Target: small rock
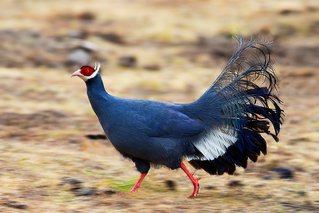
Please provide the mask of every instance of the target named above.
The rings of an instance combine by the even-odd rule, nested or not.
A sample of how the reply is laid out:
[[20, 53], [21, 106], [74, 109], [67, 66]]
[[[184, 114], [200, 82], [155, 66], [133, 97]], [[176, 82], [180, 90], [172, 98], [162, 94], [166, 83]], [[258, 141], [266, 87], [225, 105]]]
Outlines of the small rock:
[[103, 190], [103, 192], [104, 194], [109, 195], [116, 194], [117, 192], [118, 191], [110, 190]]
[[278, 13], [281, 15], [289, 15], [301, 13], [298, 11], [289, 9], [285, 9], [283, 10], [282, 10]]
[[98, 48], [93, 42], [87, 41], [83, 41], [79, 47], [80, 48], [81, 48], [89, 52], [93, 52], [98, 50]]
[[104, 34], [100, 34], [99, 36], [105, 40], [106, 40], [113, 43], [119, 44], [123, 44], [125, 43], [122, 38], [122, 37], [115, 33], [108, 33]]
[[104, 57], [98, 57], [97, 60], [98, 61], [101, 63], [107, 63], [108, 61], [108, 59]]
[[304, 203], [306, 205], [312, 205], [312, 202], [309, 200], [305, 200]]
[[301, 197], [305, 197], [307, 193], [304, 191], [297, 191], [297, 194]]
[[120, 66], [127, 67], [135, 67], [137, 62], [137, 61], [136, 57], [132, 56], [122, 56], [118, 59], [118, 63]]
[[87, 37], [88, 36], [88, 32], [84, 31], [71, 30], [68, 32], [68, 36], [72, 38], [83, 39]]
[[78, 190], [82, 189], [82, 186], [79, 184], [74, 184], [76, 185], [72, 185], [72, 187], [68, 190], [75, 192], [80, 191]]
[[26, 36], [34, 38], [39, 38], [41, 36], [40, 32], [34, 31], [29, 31], [25, 33], [26, 35]]
[[55, 62], [51, 61], [52, 62], [48, 62], [47, 65], [46, 63], [47, 67], [52, 68], [60, 68], [64, 65], [63, 64], [59, 62]]
[[215, 187], [211, 185], [210, 186], [206, 186], [205, 189], [210, 190], [216, 189], [215, 188]]
[[215, 37], [212, 37], [204, 35], [199, 35], [198, 38], [198, 44], [201, 48], [200, 52], [203, 53], [209, 53], [210, 56], [215, 59], [223, 59], [227, 60], [232, 56], [233, 50], [233, 46], [231, 38], [223, 35]]
[[78, 17], [80, 18], [78, 19], [86, 20], [91, 21], [89, 20], [94, 20], [96, 18], [95, 13], [89, 12], [88, 11], [86, 12], [81, 13]]
[[312, 12], [314, 12], [318, 10], [316, 7], [312, 6], [308, 6], [307, 9], [307, 11]]
[[3, 205], [14, 208], [19, 209], [24, 209], [28, 208], [28, 206], [24, 204], [18, 203], [20, 202], [12, 201], [6, 201], [8, 202], [4, 202]]
[[46, 110], [41, 112], [44, 114], [48, 114], [48, 116], [50, 116], [58, 118], [66, 118], [67, 116], [67, 115], [61, 112], [57, 111], [50, 110]]
[[70, 142], [68, 143], [73, 144], [80, 144], [81, 142], [81, 141], [73, 139], [68, 141]]
[[84, 65], [89, 63], [91, 56], [89, 52], [83, 49], [73, 49], [67, 56], [67, 64], [72, 65], [77, 65], [79, 64]]
[[48, 61], [45, 57], [41, 56], [37, 57], [34, 59], [34, 65], [36, 66], [40, 66], [45, 65], [49, 62]]
[[294, 178], [293, 173], [294, 172], [289, 169], [285, 167], [275, 167], [270, 170], [276, 172], [279, 174], [279, 178], [286, 179], [292, 179]]
[[175, 181], [170, 180], [166, 180], [165, 183], [168, 188], [168, 189], [173, 191], [176, 190], [176, 185]]
[[155, 64], [151, 64], [149, 65], [145, 65], [143, 68], [147, 70], [154, 71], [160, 70], [160, 66]]
[[234, 180], [228, 183], [229, 188], [230, 187], [241, 187], [245, 185], [241, 183], [242, 182], [238, 180]]
[[267, 180], [268, 180], [272, 178], [272, 176], [270, 175], [266, 175], [261, 178]]
[[294, 171], [301, 172], [305, 172], [305, 169], [303, 167], [299, 166], [294, 166], [293, 169]]
[[13, 36], [17, 36], [21, 33], [13, 30], [0, 30], [0, 34], [8, 35]]
[[291, 124], [298, 124], [298, 123], [302, 122], [303, 119], [300, 117], [292, 117], [290, 121]]
[[[291, 36], [296, 34], [297, 33], [297, 29], [292, 26], [288, 25], [284, 25], [282, 24], [275, 27], [277, 28], [273, 31], [277, 32], [274, 34], [275, 37], [280, 38], [287, 36]], [[299, 52], [301, 52], [300, 49]]]
[[67, 184], [74, 185], [75, 185], [83, 183], [83, 181], [79, 179], [75, 178], [64, 177], [60, 179], [62, 179], [61, 185]]
[[103, 134], [89, 134], [84, 137], [87, 137], [88, 139], [95, 140], [107, 140], [107, 136]]
[[96, 194], [98, 191], [94, 188], [90, 188], [85, 187], [78, 189], [76, 192], [76, 196], [87, 196]]

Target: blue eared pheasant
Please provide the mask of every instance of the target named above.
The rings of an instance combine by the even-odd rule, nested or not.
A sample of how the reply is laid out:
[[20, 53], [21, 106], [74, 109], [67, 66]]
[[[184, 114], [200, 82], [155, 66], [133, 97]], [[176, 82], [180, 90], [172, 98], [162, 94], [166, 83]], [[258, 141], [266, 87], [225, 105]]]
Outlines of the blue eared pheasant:
[[86, 82], [88, 98], [106, 134], [115, 148], [125, 157], [131, 159], [135, 164], [137, 169], [141, 174], [140, 178], [131, 191], [136, 191], [152, 165], [163, 165], [171, 169], [181, 168], [191, 180], [194, 186], [193, 192], [189, 197], [196, 196], [199, 189], [198, 178], [194, 178], [182, 162], [184, 158], [196, 169], [202, 169], [212, 175], [225, 173], [234, 174], [237, 165], [246, 168], [248, 159], [256, 162], [260, 153], [266, 154], [266, 140], [260, 135], [264, 133], [270, 135], [276, 141], [283, 119], [283, 111], [279, 106], [281, 101], [275, 94], [278, 81], [271, 63], [269, 47], [270, 43], [263, 40], [253, 39], [246, 41], [240, 36], [236, 38], [239, 47], [234, 53], [226, 67], [215, 81], [199, 99], [192, 103], [182, 104], [154, 101], [122, 98], [113, 96], [106, 92], [99, 72], [99, 67], [83, 66], [71, 75], [79, 77]]

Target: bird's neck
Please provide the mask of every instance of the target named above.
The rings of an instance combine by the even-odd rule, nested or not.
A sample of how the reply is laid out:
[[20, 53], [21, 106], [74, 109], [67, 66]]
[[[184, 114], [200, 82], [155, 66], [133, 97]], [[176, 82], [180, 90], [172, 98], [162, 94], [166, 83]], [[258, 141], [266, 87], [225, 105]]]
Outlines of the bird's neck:
[[108, 94], [105, 90], [100, 74], [97, 74], [94, 78], [90, 79], [86, 82], [87, 88], [87, 93], [88, 97], [93, 109], [98, 116], [99, 116], [99, 114], [104, 112], [105, 114], [105, 111], [112, 101], [112, 96]]

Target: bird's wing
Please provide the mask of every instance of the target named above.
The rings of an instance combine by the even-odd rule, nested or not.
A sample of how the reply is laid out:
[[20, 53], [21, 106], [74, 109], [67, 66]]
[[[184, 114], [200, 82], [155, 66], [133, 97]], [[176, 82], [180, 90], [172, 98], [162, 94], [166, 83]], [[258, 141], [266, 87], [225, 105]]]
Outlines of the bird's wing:
[[204, 131], [204, 127], [202, 124], [195, 120], [190, 118], [186, 115], [180, 112], [173, 109], [174, 108], [169, 108], [164, 110], [161, 114], [162, 119], [157, 119], [161, 121], [157, 123], [152, 129], [153, 130], [150, 134], [149, 136], [151, 137], [174, 138], [182, 138], [189, 137], [197, 135], [203, 131]]

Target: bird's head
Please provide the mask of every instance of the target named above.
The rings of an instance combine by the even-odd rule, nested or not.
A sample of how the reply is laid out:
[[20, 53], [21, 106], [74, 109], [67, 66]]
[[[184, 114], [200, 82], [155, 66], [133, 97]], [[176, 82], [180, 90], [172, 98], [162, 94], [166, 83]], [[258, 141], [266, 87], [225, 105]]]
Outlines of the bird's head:
[[79, 69], [74, 72], [71, 76], [71, 77], [76, 76], [80, 77], [82, 80], [86, 82], [87, 81], [90, 79], [94, 78], [98, 73], [99, 71], [100, 65], [99, 63], [97, 67], [96, 63], [94, 68], [90, 66], [83, 66]]

